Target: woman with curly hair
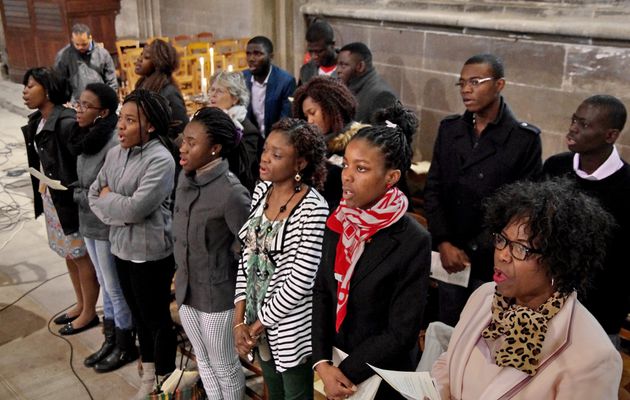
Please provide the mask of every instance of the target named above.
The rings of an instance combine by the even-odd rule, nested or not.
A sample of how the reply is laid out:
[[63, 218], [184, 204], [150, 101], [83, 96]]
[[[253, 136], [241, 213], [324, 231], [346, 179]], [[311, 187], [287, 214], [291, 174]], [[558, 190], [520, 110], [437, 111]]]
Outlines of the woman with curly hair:
[[613, 219], [595, 200], [580, 192], [566, 180], [553, 180], [540, 183], [523, 182], [506, 186], [487, 201], [485, 221], [488, 229], [493, 232], [494, 254], [494, 281], [483, 285], [472, 294], [451, 337], [448, 349], [435, 363], [432, 371], [442, 398], [473, 399], [616, 399], [622, 372], [622, 359], [603, 329], [576, 297], [588, 287], [595, 271], [601, 267], [606, 251], [606, 240], [612, 229]]
[[172, 122], [168, 134], [169, 138], [179, 144], [178, 136], [184, 129], [189, 120], [187, 114], [185, 104], [177, 83], [173, 77], [173, 74], [179, 66], [179, 61], [177, 53], [174, 47], [170, 44], [160, 39], [156, 39], [143, 48], [142, 53], [135, 63], [135, 73], [141, 76], [136, 85], [136, 89], [145, 89], [159, 94], [167, 100], [171, 109]]
[[[356, 386], [375, 374], [368, 364], [387, 369], [412, 371], [414, 367], [410, 354], [416, 343], [423, 316], [429, 279], [431, 245], [429, 232], [407, 215], [407, 197], [396, 187], [403, 172], [410, 168], [411, 150], [402, 129], [390, 126], [375, 126], [361, 129], [351, 140], [346, 148], [342, 175], [343, 197], [340, 204], [327, 220], [321, 263], [314, 290], [314, 310], [312, 334], [314, 367], [324, 383], [324, 389], [328, 399], [341, 399], [353, 394]], [[403, 398], [386, 383], [382, 383], [375, 398], [390, 400]], [[332, 365], [334, 346], [349, 355], [338, 365]]]
[[285, 118], [275, 124], [264, 145], [260, 167], [261, 182], [256, 186], [249, 218], [238, 234], [244, 245], [238, 271], [235, 297], [234, 338], [239, 353], [244, 357], [253, 351], [259, 359], [271, 399], [312, 399], [311, 341], [312, 295], [313, 282], [320, 261], [322, 240], [328, 209], [326, 202], [318, 191], [325, 179], [325, 146], [323, 138], [316, 127], [299, 120]]
[[352, 137], [363, 125], [353, 122], [357, 105], [356, 101], [353, 95], [345, 85], [337, 79], [326, 76], [319, 76], [312, 79], [298, 88], [295, 94], [293, 104], [293, 114], [295, 118], [299, 118], [317, 126], [324, 136], [327, 148], [327, 178], [323, 193], [331, 209], [337, 206], [341, 197], [341, 173], [342, 157], [346, 146]]

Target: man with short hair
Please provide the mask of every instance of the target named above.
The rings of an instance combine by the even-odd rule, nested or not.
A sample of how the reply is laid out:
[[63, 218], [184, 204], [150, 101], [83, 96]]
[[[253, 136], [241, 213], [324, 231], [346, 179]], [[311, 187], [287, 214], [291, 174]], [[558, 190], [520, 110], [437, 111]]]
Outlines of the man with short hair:
[[376, 110], [389, 107], [395, 104], [397, 97], [392, 89], [378, 73], [373, 66], [372, 61], [372, 54], [368, 47], [363, 43], [359, 42], [355, 42], [346, 45], [340, 49], [337, 61], [337, 73], [339, 78], [345, 83], [355, 96], [358, 104], [355, 119], [355, 121], [369, 123], [372, 115]]
[[326, 75], [336, 77], [337, 59], [337, 53], [335, 47], [334, 31], [330, 25], [324, 20], [318, 20], [311, 24], [307, 30], [306, 34], [307, 50], [311, 57], [310, 61], [301, 67], [298, 86], [309, 81], [312, 77], [320, 75]]
[[72, 89], [72, 99], [77, 101], [81, 93], [89, 83], [105, 83], [117, 91], [118, 87], [114, 63], [111, 56], [106, 49], [96, 45], [92, 39], [91, 30], [86, 24], [75, 24], [72, 29], [71, 43], [67, 45], [57, 53], [54, 66], [57, 71], [65, 78], [69, 81]]
[[503, 62], [492, 54], [480, 54], [467, 59], [461, 71], [457, 85], [466, 110], [463, 114], [446, 117], [440, 124], [425, 190], [425, 209], [434, 247], [439, 251], [443, 267], [451, 274], [471, 267], [468, 288], [438, 282], [438, 320], [454, 327], [470, 294], [483, 283], [493, 279], [493, 260], [494, 248], [490, 239], [491, 232], [485, 232], [482, 227], [484, 200], [502, 186], [519, 180], [538, 178], [542, 170], [540, 130], [525, 122], [519, 122], [512, 113], [501, 94], [505, 84]]
[[273, 52], [273, 43], [267, 37], [257, 36], [249, 40], [246, 50], [248, 65], [249, 69], [243, 72], [247, 86], [251, 94], [251, 100], [248, 109], [248, 117], [259, 129], [264, 136], [268, 135], [273, 124], [282, 118], [291, 116], [291, 105], [289, 98], [295, 90], [296, 86], [294, 77], [286, 71], [272, 64]]
[[576, 182], [577, 188], [597, 199], [606, 211], [612, 214], [617, 225], [609, 239], [603, 269], [593, 272], [592, 287], [580, 299], [602, 326], [618, 349], [620, 345], [619, 331], [630, 308], [628, 285], [630, 281], [630, 268], [626, 248], [630, 243], [630, 167], [620, 156], [614, 144], [618, 138], [626, 122], [627, 114], [626, 108], [619, 99], [608, 95], [595, 95], [584, 100], [572, 116], [566, 139], [569, 152], [552, 156], [544, 163], [543, 170], [545, 177], [565, 176]]

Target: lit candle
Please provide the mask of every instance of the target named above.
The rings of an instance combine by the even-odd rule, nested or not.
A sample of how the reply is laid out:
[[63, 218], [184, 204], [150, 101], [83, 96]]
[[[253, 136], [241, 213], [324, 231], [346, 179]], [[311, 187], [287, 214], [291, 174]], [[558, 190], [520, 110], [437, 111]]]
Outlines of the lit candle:
[[227, 67], [227, 71], [229, 72], [233, 72], [233, 65], [231, 64], [230, 63]]
[[206, 79], [205, 77], [201, 79], [201, 87], [202, 95], [205, 99], [207, 96], [207, 77]]
[[199, 59], [201, 74], [201, 79], [203, 80], [205, 76], [205, 72], [204, 65], [205, 61], [204, 57], [200, 57]]
[[211, 76], [214, 76], [214, 50], [212, 46], [210, 49], [210, 68]]

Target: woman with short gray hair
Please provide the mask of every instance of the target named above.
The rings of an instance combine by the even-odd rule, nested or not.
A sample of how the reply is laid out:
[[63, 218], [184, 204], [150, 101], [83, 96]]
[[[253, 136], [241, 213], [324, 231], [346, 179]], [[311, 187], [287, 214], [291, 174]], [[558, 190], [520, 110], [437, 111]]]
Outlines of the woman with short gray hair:
[[209, 105], [223, 110], [231, 117], [237, 128], [243, 133], [237, 150], [232, 153], [228, 159], [230, 169], [247, 189], [252, 192], [258, 177], [258, 168], [263, 139], [258, 130], [247, 116], [250, 97], [243, 75], [239, 72], [231, 72], [221, 71], [214, 75], [211, 81], [211, 86], [209, 90]]

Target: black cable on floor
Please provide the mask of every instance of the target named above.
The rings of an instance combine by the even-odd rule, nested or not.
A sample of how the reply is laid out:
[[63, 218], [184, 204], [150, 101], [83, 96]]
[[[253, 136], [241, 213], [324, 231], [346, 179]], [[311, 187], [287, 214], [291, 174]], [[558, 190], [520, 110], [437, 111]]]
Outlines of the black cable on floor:
[[[58, 312], [49, 319], [47, 324], [47, 328], [50, 333], [55, 336], [60, 338], [66, 342], [70, 347], [70, 356], [69, 365], [71, 370], [77, 379], [81, 383], [88, 395], [91, 400], [94, 400], [93, 396], [85, 383], [77, 373], [73, 365], [73, 361], [74, 349], [72, 343], [66, 338], [52, 331], [50, 325], [53, 320], [58, 316], [77, 304], [75, 303]], [[5, 310], [14, 305], [23, 298], [46, 283], [61, 276], [68, 274], [68, 271], [63, 273], [59, 274], [45, 280], [36, 286], [30, 289], [22, 295], [12, 302], [6, 305], [0, 309], [0, 313]]]
[[65, 341], [70, 347], [70, 358], [69, 363], [71, 370], [77, 379], [81, 384], [84, 388], [88, 395], [91, 400], [94, 400], [93, 396], [85, 383], [78, 374], [74, 368], [73, 363], [74, 348], [72, 344], [67, 338], [52, 331], [50, 325], [53, 320], [58, 316], [77, 304], [75, 303], [58, 312], [49, 319], [47, 324], [47, 328], [50, 333], [54, 336], [58, 337]]

